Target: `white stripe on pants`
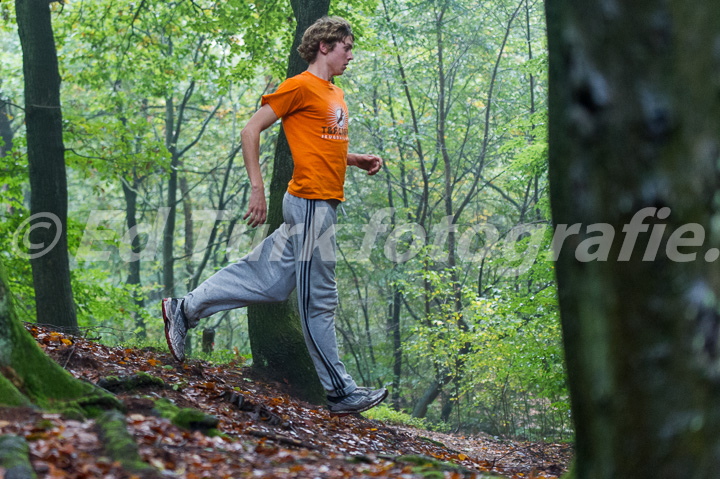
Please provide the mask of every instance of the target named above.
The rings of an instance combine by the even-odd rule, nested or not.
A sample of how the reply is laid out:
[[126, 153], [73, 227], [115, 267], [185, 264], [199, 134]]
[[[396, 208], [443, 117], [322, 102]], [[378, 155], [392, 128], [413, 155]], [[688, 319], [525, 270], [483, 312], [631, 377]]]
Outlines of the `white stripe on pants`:
[[322, 385], [330, 396], [341, 396], [351, 393], [357, 386], [339, 359], [334, 320], [338, 297], [335, 275], [336, 253], [335, 225], [337, 221], [337, 201], [312, 200], [296, 197], [286, 193], [283, 200], [284, 223], [248, 255], [217, 272], [185, 297], [184, 309], [191, 327], [196, 327], [200, 319], [220, 311], [248, 306], [252, 304], [285, 301], [296, 287], [305, 341]]

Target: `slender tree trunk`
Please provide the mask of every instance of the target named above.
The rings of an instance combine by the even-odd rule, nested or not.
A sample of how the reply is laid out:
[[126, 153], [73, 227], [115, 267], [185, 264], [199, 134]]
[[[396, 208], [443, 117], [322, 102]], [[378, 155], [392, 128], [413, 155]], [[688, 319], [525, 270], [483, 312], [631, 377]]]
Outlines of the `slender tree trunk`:
[[[193, 282], [194, 272], [194, 268], [192, 262], [192, 257], [194, 250], [194, 240], [192, 210], [192, 203], [187, 182], [185, 175], [180, 175], [178, 179], [180, 189], [183, 208], [184, 226], [184, 247], [186, 271], [188, 279], [186, 285], [187, 291], [190, 291], [190, 286]], [[187, 334], [185, 342], [185, 351], [188, 358], [192, 353], [193, 347], [192, 338], [192, 334]], [[180, 161], [177, 166], [181, 166]]]
[[187, 290], [191, 292], [194, 274], [194, 268], [192, 258], [194, 251], [193, 214], [193, 207], [188, 185], [187, 179], [185, 175], [181, 175], [179, 179], [179, 184], [182, 197], [183, 212], [185, 227], [185, 246], [184, 244], [186, 271], [188, 275], [187, 286]]
[[[401, 327], [401, 307], [403, 295], [398, 285], [394, 283], [392, 287], [393, 302], [391, 307], [390, 324], [393, 340], [393, 381], [391, 402], [396, 409], [400, 410], [400, 385], [402, 377], [402, 361], [403, 357]], [[409, 207], [408, 184], [405, 166], [404, 147], [403, 143], [398, 141], [397, 146], [400, 158], [399, 168], [400, 172], [400, 185], [402, 204], [407, 213], [407, 219], [412, 222], [412, 214]], [[383, 168], [386, 174], [389, 207], [395, 208], [391, 179], [388, 167], [384, 163]], [[393, 105], [392, 97], [389, 93], [388, 98], [389, 111], [392, 121], [393, 128], [398, 128]], [[396, 218], [393, 210], [391, 226], [394, 230]], [[393, 270], [397, 270], [397, 263], [393, 263]], [[388, 92], [392, 91], [388, 83]], [[384, 152], [384, 147], [379, 150]]]
[[412, 417], [419, 418], [423, 418], [426, 416], [429, 405], [433, 403], [440, 393], [444, 384], [439, 381], [435, 380], [431, 384], [426, 390], [421, 398], [416, 403], [412, 413]]
[[[11, 151], [13, 147], [13, 143], [14, 135], [8, 111], [8, 106], [5, 100], [0, 97], [0, 139], [2, 139], [2, 145], [0, 145], [0, 157], [3, 157]], [[5, 197], [9, 186], [6, 184], [0, 186], [0, 191]], [[8, 212], [12, 215], [13, 210], [11, 206], [6, 206]]]
[[[140, 237], [137, 231], [137, 194], [136, 190], [138, 183], [136, 175], [133, 173], [133, 183], [130, 185], [123, 181], [122, 183], [126, 206], [126, 224], [129, 231], [135, 231], [131, 241], [132, 260], [128, 264], [128, 275], [126, 283], [139, 289], [141, 285], [141, 262], [139, 258], [141, 250]], [[137, 325], [140, 329], [139, 337], [143, 339], [146, 335], [146, 329], [142, 316], [136, 315], [135, 320]], [[136, 307], [140, 309], [144, 307], [144, 299], [137, 290], [134, 294]]]
[[13, 147], [13, 142], [14, 136], [8, 112], [8, 105], [4, 99], [0, 98], [0, 137], [4, 143], [0, 147], [0, 157], [4, 157]]
[[444, 422], [448, 422], [454, 406], [456, 405], [457, 396], [454, 392], [450, 395], [446, 396], [443, 402], [441, 413], [441, 420]]
[[393, 285], [393, 299], [391, 315], [391, 324], [393, 351], [393, 384], [391, 401], [394, 408], [400, 411], [400, 386], [402, 375], [402, 341], [401, 334], [400, 311], [402, 303], [402, 292], [398, 289], [397, 285]]
[[166, 204], [169, 209], [169, 213], [163, 236], [163, 281], [164, 287], [163, 296], [168, 297], [175, 297], [174, 260], [174, 251], [173, 247], [176, 222], [177, 193], [178, 179], [177, 168], [179, 164], [175, 134], [175, 113], [173, 97], [169, 96], [166, 100], [166, 113], [165, 124], [166, 145], [171, 155], [170, 174], [168, 180], [168, 185], [167, 200]]
[[[253, 367], [265, 375], [289, 383], [297, 395], [318, 403], [323, 402], [325, 397], [303, 338], [295, 292], [288, 301], [282, 303], [248, 306], [248, 326], [253, 358]], [[283, 222], [282, 207], [282, 199], [293, 171], [293, 162], [285, 134], [281, 128], [276, 148], [268, 209], [268, 222], [271, 233]], [[327, 14], [329, 7], [329, 0], [292, 0], [291, 3], [297, 22], [296, 32], [289, 58], [287, 77], [299, 74], [307, 68], [307, 63], [296, 53], [304, 32], [317, 19]]]
[[[131, 186], [124, 182], [122, 183], [126, 206], [126, 224], [129, 230], [137, 230], [137, 193], [135, 189], [138, 185], [136, 180]], [[127, 284], [139, 286], [141, 284], [140, 269], [141, 264], [138, 259], [137, 261], [131, 261], [128, 266], [129, 268]], [[139, 233], [132, 236], [131, 250], [134, 256], [140, 255], [141, 247]], [[142, 301], [141, 299], [138, 306], [142, 306]]]
[[[717, 230], [718, 158], [720, 154], [720, 3], [695, 0], [670, 0], [663, 2], [626, 2], [546, 0], [549, 41], [549, 166], [553, 220], [559, 232], [562, 225], [580, 224], [580, 233], [556, 244], [558, 290], [573, 416], [576, 426], [576, 478], [714, 478], [720, 469], [720, 378], [718, 374], [720, 271], [716, 263], [719, 244]], [[606, 260], [588, 260], [598, 253], [598, 241], [610, 246]], [[614, 231], [614, 236], [589, 232], [590, 225]]]
[[48, 247], [57, 239], [57, 243], [45, 255], [38, 252], [31, 259], [38, 322], [73, 331], [77, 331], [77, 321], [71, 286], [67, 245], [67, 181], [65, 168], [60, 95], [60, 80], [56, 50], [51, 21], [50, 3], [42, 0], [16, 0], [16, 12], [19, 35], [23, 52], [23, 63], [28, 156], [31, 193], [31, 215], [43, 215], [43, 219], [37, 219], [32, 223], [34, 227], [30, 234], [31, 243]]

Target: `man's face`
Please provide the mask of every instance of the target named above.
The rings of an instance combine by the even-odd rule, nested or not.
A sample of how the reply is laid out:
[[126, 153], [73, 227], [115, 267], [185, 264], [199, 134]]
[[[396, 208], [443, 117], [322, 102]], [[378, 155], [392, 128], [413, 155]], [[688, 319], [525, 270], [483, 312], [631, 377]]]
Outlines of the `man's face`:
[[352, 37], [348, 36], [341, 41], [336, 43], [333, 49], [328, 52], [326, 58], [327, 64], [330, 68], [330, 71], [333, 76], [338, 76], [343, 74], [348, 64], [353, 58], [352, 49], [354, 43]]

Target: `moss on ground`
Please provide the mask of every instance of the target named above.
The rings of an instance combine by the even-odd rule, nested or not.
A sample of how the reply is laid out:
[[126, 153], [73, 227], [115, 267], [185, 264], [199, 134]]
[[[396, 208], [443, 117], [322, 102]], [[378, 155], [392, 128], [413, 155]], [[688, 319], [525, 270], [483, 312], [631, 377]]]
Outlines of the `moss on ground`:
[[216, 416], [209, 415], [199, 410], [190, 408], [183, 408], [176, 414], [172, 420], [173, 424], [184, 429], [197, 430], [207, 434], [215, 430], [220, 420]]
[[197, 430], [207, 435], [212, 436], [220, 434], [216, 428], [219, 422], [218, 418], [193, 408], [180, 408], [171, 401], [165, 398], [155, 400], [154, 410], [162, 417], [169, 419], [172, 423], [178, 427], [189, 430]]
[[146, 387], [157, 387], [164, 388], [166, 385], [162, 379], [144, 372], [138, 372], [128, 376], [109, 376], [98, 381], [98, 386], [109, 391], [114, 393], [122, 391], [131, 391]]
[[106, 452], [112, 460], [120, 462], [123, 468], [134, 473], [142, 473], [144, 477], [155, 477], [160, 476], [154, 468], [147, 463], [143, 462], [139, 454], [137, 445], [127, 429], [126, 422], [124, 415], [117, 411], [107, 411], [97, 418], [97, 422], [98, 432]]
[[24, 479], [33, 479], [36, 477], [31, 465], [29, 458], [29, 448], [25, 439], [19, 436], [10, 435], [0, 436], [0, 467], [5, 470], [5, 477], [9, 478]]

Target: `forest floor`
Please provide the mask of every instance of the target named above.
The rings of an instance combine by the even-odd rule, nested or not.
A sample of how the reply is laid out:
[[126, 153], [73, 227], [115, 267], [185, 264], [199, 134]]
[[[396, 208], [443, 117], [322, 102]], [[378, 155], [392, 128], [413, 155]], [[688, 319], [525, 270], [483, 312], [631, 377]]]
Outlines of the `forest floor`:
[[[145, 477], [210, 478], [353, 478], [373, 477], [412, 478], [468, 478], [473, 477], [556, 478], [566, 471], [572, 452], [570, 445], [508, 441], [485, 435], [468, 436], [445, 434], [379, 422], [359, 416], [331, 417], [326, 410], [295, 399], [283, 393], [283, 385], [264, 381], [239, 365], [214, 365], [197, 359], [179, 365], [165, 350], [112, 348], [88, 340], [66, 336], [32, 325], [26, 325], [45, 352], [76, 377], [95, 383], [110, 376], [128, 376], [141, 372], [163, 379], [165, 385], [153, 385], [115, 394], [125, 403], [127, 428], [137, 444], [142, 460], [155, 468], [151, 473], [130, 473], [106, 455], [94, 420], [72, 420], [57, 414], [31, 409], [0, 409], [0, 434], [23, 435], [29, 443], [31, 464], [40, 479], [73, 478], [139, 479]], [[178, 406], [195, 408], [219, 418], [218, 430], [223, 434], [215, 437], [179, 428], [155, 413], [153, 398], [168, 398]]]

